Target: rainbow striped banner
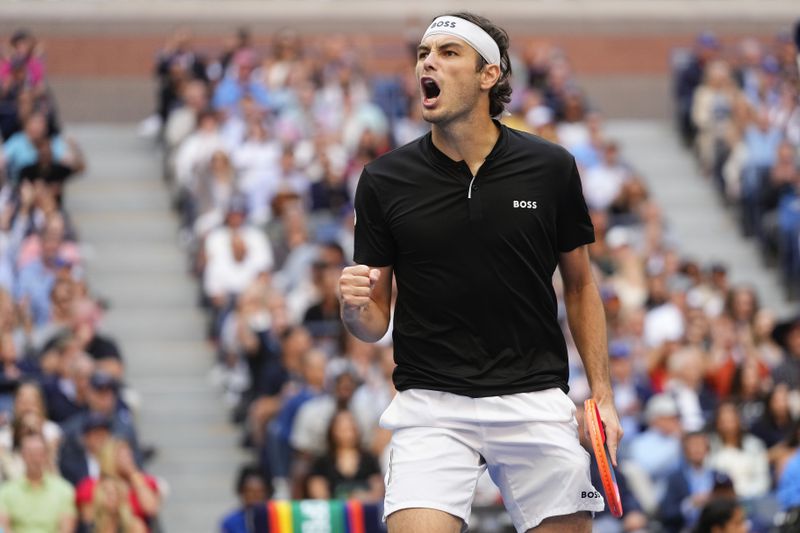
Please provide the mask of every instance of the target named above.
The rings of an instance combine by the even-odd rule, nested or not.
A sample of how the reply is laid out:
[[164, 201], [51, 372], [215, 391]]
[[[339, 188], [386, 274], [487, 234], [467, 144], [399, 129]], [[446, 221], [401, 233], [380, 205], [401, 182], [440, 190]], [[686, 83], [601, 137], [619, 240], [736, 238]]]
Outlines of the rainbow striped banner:
[[256, 533], [384, 533], [386, 530], [381, 518], [382, 513], [379, 505], [364, 503], [358, 500], [306, 500], [290, 501], [269, 501], [262, 507], [256, 509], [255, 519]]

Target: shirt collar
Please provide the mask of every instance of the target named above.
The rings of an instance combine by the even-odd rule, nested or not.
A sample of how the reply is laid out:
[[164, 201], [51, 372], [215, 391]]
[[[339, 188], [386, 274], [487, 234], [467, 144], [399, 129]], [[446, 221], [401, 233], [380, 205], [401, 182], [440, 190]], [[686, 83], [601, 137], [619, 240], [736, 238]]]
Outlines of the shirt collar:
[[[434, 162], [449, 168], [460, 167], [467, 165], [463, 160], [457, 161], [453, 160], [436, 147], [432, 140], [432, 133], [428, 132], [423, 139], [423, 146], [426, 153]], [[493, 124], [498, 128], [499, 132], [498, 138], [494, 146], [486, 158], [487, 162], [501, 155], [505, 149], [508, 143], [508, 128], [496, 119], [492, 119]]]

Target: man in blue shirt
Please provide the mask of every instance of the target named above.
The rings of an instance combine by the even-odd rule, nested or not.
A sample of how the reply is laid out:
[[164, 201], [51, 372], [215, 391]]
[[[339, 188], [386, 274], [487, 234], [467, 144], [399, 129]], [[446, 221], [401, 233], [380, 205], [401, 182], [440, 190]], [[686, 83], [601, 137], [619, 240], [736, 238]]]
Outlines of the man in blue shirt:
[[237, 477], [236, 490], [241, 503], [241, 507], [227, 514], [221, 522], [220, 529], [222, 533], [251, 533], [256, 526], [253, 514], [253, 508], [258, 505], [264, 505], [268, 496], [268, 486], [259, 470], [253, 466], [245, 466], [240, 469]]
[[[62, 239], [50, 232], [43, 232], [41, 239], [42, 249], [41, 257], [32, 261], [20, 270], [17, 281], [15, 299], [19, 302], [26, 302], [35, 326], [44, 326], [50, 319], [51, 291], [58, 275], [69, 276], [70, 263], [60, 258], [58, 254]], [[68, 272], [61, 272], [64, 268]]]
[[[12, 183], [16, 183], [19, 179], [19, 175], [22, 168], [37, 163], [38, 157], [37, 144], [47, 139], [47, 121], [45, 115], [37, 112], [33, 114], [26, 120], [23, 131], [18, 132], [10, 137], [3, 146], [6, 161], [8, 176]], [[50, 141], [50, 145], [53, 161], [62, 162], [68, 158], [69, 152], [68, 145], [61, 136], [54, 136]]]
[[218, 110], [225, 110], [231, 112], [238, 110], [240, 100], [245, 96], [249, 94], [262, 109], [270, 109], [274, 106], [272, 99], [264, 84], [254, 75], [257, 59], [253, 51], [245, 50], [239, 52], [234, 58], [234, 64], [230, 72], [220, 83], [217, 87], [213, 97], [213, 107]]
[[714, 485], [714, 472], [704, 464], [709, 451], [708, 438], [705, 433], [699, 431], [686, 434], [683, 439], [683, 457], [681, 466], [668, 477], [666, 492], [660, 506], [660, 518], [667, 532], [680, 532], [685, 527], [693, 525], [707, 501]]

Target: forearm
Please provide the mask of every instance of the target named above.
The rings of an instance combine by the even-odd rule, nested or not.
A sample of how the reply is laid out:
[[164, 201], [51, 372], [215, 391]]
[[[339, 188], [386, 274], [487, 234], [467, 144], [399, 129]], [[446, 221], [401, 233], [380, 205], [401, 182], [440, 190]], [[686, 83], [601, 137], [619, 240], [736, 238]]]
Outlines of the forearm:
[[565, 302], [570, 330], [583, 363], [587, 378], [594, 398], [601, 399], [612, 395], [608, 363], [606, 324], [604, 310], [597, 286], [591, 281], [574, 290], [565, 292]]
[[144, 476], [141, 472], [136, 472], [131, 475], [130, 480], [131, 484], [143, 510], [146, 515], [151, 517], [158, 514], [160, 506], [159, 497], [148, 484]]
[[364, 342], [375, 342], [381, 339], [387, 333], [389, 322], [389, 314], [383, 310], [376, 302], [371, 300], [368, 304], [358, 307], [349, 306], [343, 303], [341, 305], [341, 315], [344, 323], [349, 332]]
[[11, 533], [12, 529], [11, 530], [10, 519], [6, 513], [0, 512], [0, 526], [3, 532]]
[[75, 515], [64, 515], [60, 517], [58, 525], [58, 533], [74, 533], [77, 523], [77, 519]]

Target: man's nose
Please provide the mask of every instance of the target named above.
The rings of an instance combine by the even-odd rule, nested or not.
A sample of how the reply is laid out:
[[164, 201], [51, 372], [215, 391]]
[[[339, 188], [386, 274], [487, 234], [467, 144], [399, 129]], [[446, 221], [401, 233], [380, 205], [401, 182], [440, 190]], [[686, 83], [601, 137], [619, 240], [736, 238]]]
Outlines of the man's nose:
[[434, 51], [430, 51], [426, 56], [423, 62], [423, 70], [435, 70], [438, 61], [435, 56], [437, 55]]

